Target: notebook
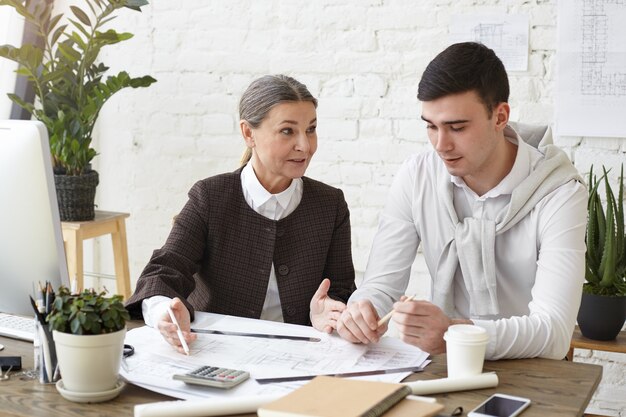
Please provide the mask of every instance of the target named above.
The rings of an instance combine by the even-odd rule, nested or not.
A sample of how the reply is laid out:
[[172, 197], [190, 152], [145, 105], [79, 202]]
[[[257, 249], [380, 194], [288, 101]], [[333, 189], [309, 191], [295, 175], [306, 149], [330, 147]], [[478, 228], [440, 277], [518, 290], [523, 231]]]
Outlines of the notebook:
[[283, 397], [259, 408], [257, 412], [259, 417], [376, 417], [380, 416], [407, 417], [424, 417], [431, 416], [443, 409], [443, 405], [405, 399], [411, 392], [410, 387], [400, 384], [340, 378], [324, 376], [318, 376], [308, 383]]

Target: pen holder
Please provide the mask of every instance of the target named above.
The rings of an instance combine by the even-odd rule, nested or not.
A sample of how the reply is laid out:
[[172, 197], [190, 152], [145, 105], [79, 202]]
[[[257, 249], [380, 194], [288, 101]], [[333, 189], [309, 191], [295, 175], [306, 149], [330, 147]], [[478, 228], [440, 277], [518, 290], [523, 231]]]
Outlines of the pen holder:
[[36, 351], [34, 357], [35, 361], [34, 366], [36, 371], [38, 371], [38, 378], [40, 383], [45, 384], [55, 383], [60, 379], [60, 375], [55, 347], [49, 330], [36, 321], [35, 326], [36, 329], [34, 347]]

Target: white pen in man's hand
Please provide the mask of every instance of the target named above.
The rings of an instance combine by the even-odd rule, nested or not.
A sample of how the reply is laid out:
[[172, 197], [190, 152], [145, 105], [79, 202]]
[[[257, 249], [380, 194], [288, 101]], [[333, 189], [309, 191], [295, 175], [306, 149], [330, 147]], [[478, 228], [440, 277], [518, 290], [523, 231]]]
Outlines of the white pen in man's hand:
[[186, 355], [190, 354], [189, 348], [186, 342], [183, 334], [181, 330], [178, 322], [170, 306], [169, 307], [168, 305], [167, 310], [172, 321], [176, 326], [177, 328], [177, 334], [180, 341], [182, 345], [184, 351]]

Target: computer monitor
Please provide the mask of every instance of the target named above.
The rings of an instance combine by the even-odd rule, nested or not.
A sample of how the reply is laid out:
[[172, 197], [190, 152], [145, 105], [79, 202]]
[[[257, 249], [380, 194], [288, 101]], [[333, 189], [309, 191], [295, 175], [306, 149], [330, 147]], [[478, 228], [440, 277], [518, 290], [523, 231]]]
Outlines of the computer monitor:
[[35, 297], [40, 283], [50, 281], [55, 291], [61, 284], [70, 287], [53, 176], [51, 159], [46, 128], [40, 121], [0, 120], [0, 312], [28, 315], [33, 315], [33, 310], [28, 295]]

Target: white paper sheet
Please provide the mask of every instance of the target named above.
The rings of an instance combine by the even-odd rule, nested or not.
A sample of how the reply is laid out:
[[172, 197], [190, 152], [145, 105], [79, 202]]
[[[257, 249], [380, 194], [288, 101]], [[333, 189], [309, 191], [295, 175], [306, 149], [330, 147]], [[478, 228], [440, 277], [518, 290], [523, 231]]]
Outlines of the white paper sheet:
[[[191, 344], [191, 356], [185, 356], [174, 350], [162, 337], [158, 331], [146, 326], [128, 331], [125, 342], [134, 346], [135, 354], [125, 360], [121, 375], [130, 382], [151, 390], [182, 399], [205, 398], [215, 396], [223, 397], [271, 394], [286, 394], [307, 381], [259, 385], [254, 379], [276, 377], [362, 371], [426, 365], [428, 354], [395, 338], [384, 337], [378, 344], [367, 346], [349, 343], [335, 335], [327, 335], [309, 327], [198, 312], [192, 327], [220, 330], [315, 337], [321, 338], [321, 342], [310, 342], [217, 335], [198, 334], [198, 340]], [[174, 373], [185, 373], [202, 365], [212, 365], [246, 370], [251, 373], [251, 379], [230, 390], [193, 386], [171, 379]], [[377, 375], [359, 378], [392, 382], [399, 382], [410, 373], [393, 374]]]
[[558, 4], [558, 41], [557, 50], [558, 64], [556, 104], [556, 134], [563, 136], [626, 137], [626, 56], [626, 1], [561, 0]]
[[451, 21], [449, 27], [449, 39], [450, 43], [473, 41], [482, 43], [492, 49], [501, 60], [508, 71], [526, 71], [528, 67], [529, 27], [529, 20], [528, 15], [521, 14], [489, 13], [468, 13], [451, 16]]

